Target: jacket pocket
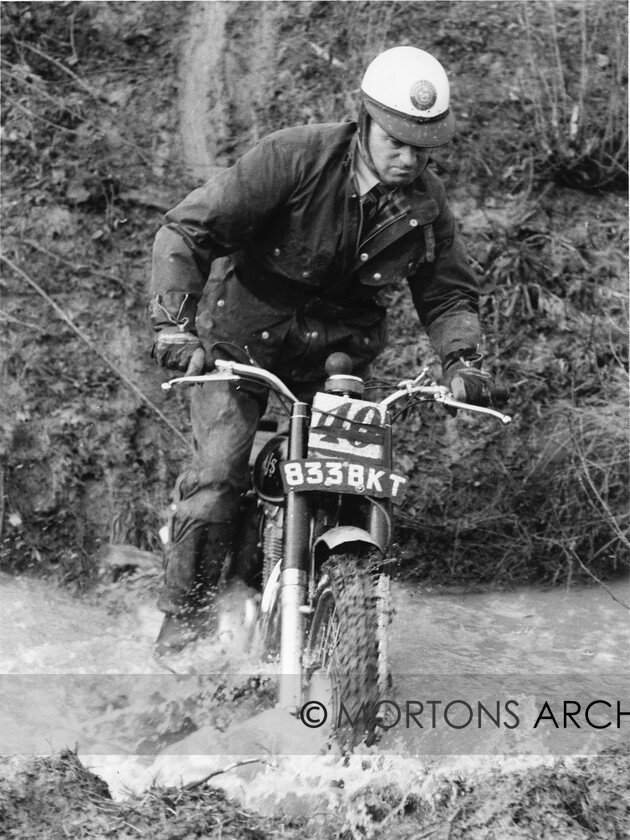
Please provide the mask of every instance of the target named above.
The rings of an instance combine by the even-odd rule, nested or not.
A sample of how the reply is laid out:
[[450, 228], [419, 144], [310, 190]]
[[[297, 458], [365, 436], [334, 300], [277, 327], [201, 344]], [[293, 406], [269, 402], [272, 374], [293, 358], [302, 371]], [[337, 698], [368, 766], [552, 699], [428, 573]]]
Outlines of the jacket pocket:
[[258, 364], [264, 367], [270, 367], [275, 360], [291, 323], [291, 315], [286, 311], [264, 301], [253, 294], [240, 283], [233, 268], [229, 267], [225, 273], [208, 284], [202, 303], [203, 310], [198, 319], [198, 327], [202, 340], [210, 347], [217, 342], [229, 342], [243, 350]]
[[363, 265], [358, 271], [358, 276], [361, 283], [366, 286], [377, 287], [383, 287], [403, 280], [407, 277], [413, 275], [420, 263], [427, 261], [429, 255], [426, 248], [424, 237], [422, 233], [415, 233], [389, 246]]

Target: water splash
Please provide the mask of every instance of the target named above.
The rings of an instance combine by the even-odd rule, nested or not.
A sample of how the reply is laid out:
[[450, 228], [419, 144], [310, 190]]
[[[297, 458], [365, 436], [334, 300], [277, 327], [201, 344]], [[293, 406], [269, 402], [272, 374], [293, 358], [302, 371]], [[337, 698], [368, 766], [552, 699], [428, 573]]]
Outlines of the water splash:
[[[144, 791], [153, 784], [177, 785], [195, 782], [215, 772], [212, 782], [249, 807], [268, 814], [304, 810], [346, 808], [362, 796], [367, 785], [393, 786], [403, 799], [412, 790], [434, 798], [448, 792], [451, 779], [498, 770], [508, 772], [555, 761], [535, 741], [530, 747], [521, 741], [519, 755], [459, 755], [458, 743], [444, 753], [429, 754], [398, 732], [390, 732], [381, 744], [346, 758], [328, 749], [323, 734], [307, 733], [298, 721], [273, 707], [273, 668], [246, 659], [236, 639], [193, 646], [177, 661], [177, 670], [152, 658], [152, 646], [162, 618], [151, 602], [126, 596], [123, 586], [119, 603], [78, 600], [44, 582], [0, 576], [0, 729], [4, 734], [3, 752], [48, 753], [77, 745], [83, 761], [107, 782], [115, 798]], [[392, 627], [393, 666], [401, 692], [421, 697], [422, 684], [414, 685], [414, 674], [460, 674], [484, 668], [498, 675], [539, 672], [553, 674], [613, 672], [627, 674], [628, 627], [626, 611], [598, 589], [544, 592], [525, 590], [509, 593], [427, 593], [417, 587], [394, 587], [397, 616]], [[488, 751], [497, 753], [501, 743], [487, 739]], [[618, 597], [625, 597], [625, 584], [615, 584]], [[258, 758], [257, 763], [241, 765], [246, 758]]]

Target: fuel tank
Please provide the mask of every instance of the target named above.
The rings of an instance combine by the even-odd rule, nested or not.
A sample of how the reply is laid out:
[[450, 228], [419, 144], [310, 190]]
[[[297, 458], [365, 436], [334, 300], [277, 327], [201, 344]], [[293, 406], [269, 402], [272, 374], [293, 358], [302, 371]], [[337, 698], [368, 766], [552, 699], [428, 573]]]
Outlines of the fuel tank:
[[253, 470], [253, 480], [254, 488], [259, 497], [265, 501], [279, 505], [284, 503], [284, 495], [280, 469], [280, 462], [286, 460], [288, 456], [288, 434], [277, 434], [263, 446], [256, 458]]

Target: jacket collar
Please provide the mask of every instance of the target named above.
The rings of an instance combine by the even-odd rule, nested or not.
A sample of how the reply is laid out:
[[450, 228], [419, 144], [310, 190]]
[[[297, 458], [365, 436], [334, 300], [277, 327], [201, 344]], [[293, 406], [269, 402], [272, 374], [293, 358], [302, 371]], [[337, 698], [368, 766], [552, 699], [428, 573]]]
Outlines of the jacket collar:
[[376, 184], [380, 183], [379, 179], [371, 169], [363, 156], [361, 144], [357, 142], [355, 148], [355, 152], [353, 162], [353, 173], [355, 177], [359, 195], [362, 196], [366, 195]]

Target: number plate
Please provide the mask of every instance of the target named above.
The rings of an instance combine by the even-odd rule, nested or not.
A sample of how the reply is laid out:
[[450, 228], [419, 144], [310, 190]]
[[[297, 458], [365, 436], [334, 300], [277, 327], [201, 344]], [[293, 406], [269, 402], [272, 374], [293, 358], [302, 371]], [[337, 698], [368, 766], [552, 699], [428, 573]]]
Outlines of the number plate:
[[389, 430], [386, 426], [386, 410], [374, 403], [326, 393], [318, 392], [313, 401], [308, 442], [309, 458], [325, 458], [348, 459], [355, 462], [363, 461], [375, 463], [382, 463], [385, 451], [389, 448]]
[[327, 490], [390, 499], [398, 504], [402, 501], [408, 482], [407, 478], [387, 470], [357, 462], [334, 460], [303, 459], [283, 462], [280, 466], [285, 493], [291, 490], [307, 491], [312, 490]]

